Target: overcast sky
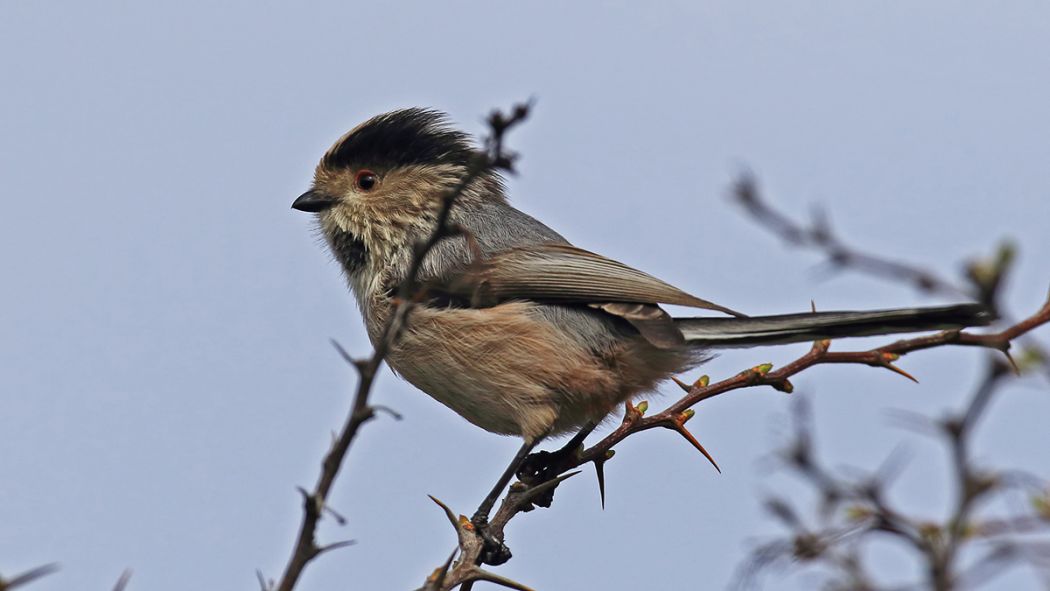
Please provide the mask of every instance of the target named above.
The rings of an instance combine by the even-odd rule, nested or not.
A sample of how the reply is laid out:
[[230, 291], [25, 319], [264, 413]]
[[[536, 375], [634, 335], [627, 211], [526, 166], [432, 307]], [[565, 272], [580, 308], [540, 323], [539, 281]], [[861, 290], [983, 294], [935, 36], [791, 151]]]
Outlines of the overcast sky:
[[[522, 156], [510, 198], [579, 245], [636, 266], [698, 295], [748, 313], [860, 308], [941, 303], [902, 287], [855, 275], [825, 276], [815, 255], [788, 249], [748, 220], [726, 197], [728, 183], [744, 167], [754, 170], [771, 201], [800, 216], [822, 203], [843, 236], [859, 246], [955, 275], [961, 261], [1012, 237], [1022, 253], [1008, 287], [1008, 307], [1020, 315], [1038, 307], [1050, 281], [1050, 7], [1044, 2], [688, 2], [648, 3], [326, 2], [66, 2], [0, 1], [0, 271], [0, 574], [9, 575], [55, 560], [63, 570], [31, 586], [32, 590], [109, 589], [125, 567], [135, 569], [131, 590], [255, 589], [255, 569], [276, 577], [285, 564], [301, 514], [296, 485], [312, 486], [330, 433], [343, 421], [355, 378], [327, 342], [333, 337], [358, 356], [370, 352], [356, 308], [305, 214], [288, 209], [330, 143], [363, 118], [416, 104], [446, 110], [462, 128], [477, 134], [489, 109], [536, 96], [534, 116], [508, 140]], [[725, 587], [755, 541], [780, 531], [759, 506], [767, 490], [805, 497], [760, 459], [784, 439], [789, 396], [755, 388], [705, 402], [690, 425], [723, 467], [722, 476], [669, 432], [649, 432], [626, 441], [607, 467], [608, 505], [602, 512], [590, 472], [561, 487], [553, 507], [516, 518], [507, 535], [516, 557], [498, 571], [539, 589], [713, 589]], [[404, 413], [400, 423], [383, 416], [363, 430], [330, 501], [350, 524], [324, 523], [322, 542], [353, 538], [358, 545], [324, 557], [309, 568], [301, 589], [407, 589], [416, 587], [453, 547], [453, 534], [427, 493], [470, 515], [520, 442], [481, 431], [386, 372], [376, 386], [375, 401]], [[943, 449], [887, 424], [887, 408], [937, 414], [962, 403], [983, 366], [979, 351], [945, 350], [914, 354], [902, 363], [922, 384], [864, 367], [817, 368], [794, 381], [799, 395], [813, 398], [821, 449], [831, 464], [872, 467], [903, 442], [911, 457], [892, 497], [910, 511], [938, 516], [949, 499]], [[1047, 471], [1047, 383], [1030, 379], [1006, 391], [981, 426], [974, 452], [987, 463]], [[704, 369], [717, 379], [765, 361], [781, 364], [805, 350], [804, 346], [726, 353]], [[874, 553], [892, 580], [903, 580], [915, 564], [884, 547]], [[1022, 568], [1003, 581], [1015, 590], [1040, 587], [1034, 573]], [[802, 577], [768, 587], [808, 589], [815, 579]]]

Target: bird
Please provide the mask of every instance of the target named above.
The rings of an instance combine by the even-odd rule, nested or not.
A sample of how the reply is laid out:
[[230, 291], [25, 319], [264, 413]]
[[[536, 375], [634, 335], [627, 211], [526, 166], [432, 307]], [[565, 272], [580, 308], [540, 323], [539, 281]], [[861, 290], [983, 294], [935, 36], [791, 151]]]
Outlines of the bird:
[[[400, 335], [390, 344], [386, 360], [394, 372], [471, 423], [490, 432], [521, 437], [524, 444], [514, 460], [520, 462], [537, 443], [547, 437], [590, 430], [625, 402], [657, 388], [660, 383], [695, 367], [721, 348], [775, 345], [835, 338], [958, 328], [988, 324], [993, 316], [980, 304], [864, 311], [828, 311], [752, 317], [696, 296], [633, 267], [576, 246], [541, 221], [510, 205], [502, 173], [490, 168], [476, 175], [459, 193], [448, 214], [449, 223], [462, 231], [437, 243], [422, 260], [417, 279], [423, 290]], [[315, 214], [319, 232], [346, 277], [373, 345], [377, 344], [397, 304], [397, 289], [409, 276], [416, 245], [433, 234], [444, 197], [467, 177], [479, 147], [469, 135], [454, 127], [445, 113], [427, 108], [407, 108], [373, 116], [340, 137], [324, 154], [314, 172], [312, 186], [292, 203], [294, 209]], [[721, 313], [721, 317], [673, 317], [663, 308], [669, 304]]]

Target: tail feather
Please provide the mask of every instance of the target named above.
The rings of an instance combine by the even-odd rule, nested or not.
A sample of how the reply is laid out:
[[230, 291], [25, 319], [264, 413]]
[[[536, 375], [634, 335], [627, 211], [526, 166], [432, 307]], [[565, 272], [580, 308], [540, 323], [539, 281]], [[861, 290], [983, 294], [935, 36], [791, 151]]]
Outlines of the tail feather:
[[860, 312], [846, 311], [819, 312], [742, 318], [675, 318], [675, 325], [691, 345], [724, 348], [783, 344], [835, 338], [868, 336], [961, 328], [986, 325], [995, 320], [994, 315], [984, 306], [977, 304], [961, 304], [948, 306], [867, 311]]

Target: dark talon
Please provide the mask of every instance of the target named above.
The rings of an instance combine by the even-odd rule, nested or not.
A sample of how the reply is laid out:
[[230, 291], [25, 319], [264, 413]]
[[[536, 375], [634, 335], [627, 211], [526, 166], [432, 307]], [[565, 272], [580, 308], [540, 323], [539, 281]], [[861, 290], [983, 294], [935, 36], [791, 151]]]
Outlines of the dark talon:
[[481, 564], [486, 564], [494, 566], [502, 565], [507, 562], [512, 558], [512, 554], [509, 548], [505, 545], [503, 541], [493, 536], [489, 530], [489, 526], [487, 516], [476, 514], [471, 520], [476, 533], [482, 541], [483, 547], [479, 557]]
[[569, 449], [563, 448], [555, 452], [541, 451], [530, 454], [525, 458], [516, 473], [519, 480], [528, 485], [538, 485], [553, 479], [565, 471], [574, 467], [574, 461], [578, 452], [578, 448]]

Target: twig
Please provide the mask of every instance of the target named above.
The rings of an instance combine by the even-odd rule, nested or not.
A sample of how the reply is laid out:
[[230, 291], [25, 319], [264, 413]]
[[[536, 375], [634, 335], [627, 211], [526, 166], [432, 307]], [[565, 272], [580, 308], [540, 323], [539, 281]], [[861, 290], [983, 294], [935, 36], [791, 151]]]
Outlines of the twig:
[[130, 568], [124, 570], [114, 585], [113, 591], [125, 591], [132, 577], [133, 572]]
[[[957, 501], [949, 516], [942, 522], [903, 515], [888, 504], [883, 493], [888, 476], [876, 473], [871, 479], [857, 485], [834, 477], [815, 460], [810, 444], [812, 427], [797, 419], [795, 441], [780, 455], [789, 466], [837, 510], [846, 505], [843, 514], [822, 505], [820, 513], [832, 523], [816, 529], [808, 528], [785, 498], [772, 498], [766, 505], [791, 532], [790, 540], [777, 540], [759, 547], [739, 571], [738, 584], [752, 582], [761, 570], [784, 559], [805, 563], [820, 563], [830, 567], [836, 578], [831, 588], [844, 581], [868, 581], [862, 588], [878, 589], [861, 561], [857, 545], [872, 534], [888, 535], [916, 556], [926, 572], [923, 587], [941, 591], [973, 587], [1002, 573], [1007, 568], [1025, 559], [1040, 569], [1037, 561], [1050, 555], [1032, 536], [1050, 534], [1049, 495], [1040, 487], [1032, 501], [1033, 513], [981, 520], [976, 514], [979, 506], [1007, 490], [1030, 487], [1036, 479], [976, 469], [968, 452], [975, 424], [987, 411], [989, 401], [1011, 371], [1004, 362], [990, 357], [987, 371], [964, 410], [935, 423], [936, 433], [948, 443]], [[981, 542], [991, 550], [963, 566], [964, 546]], [[844, 588], [858, 588], [854, 582]]]
[[43, 577], [54, 573], [59, 570], [58, 564], [52, 563], [37, 567], [15, 576], [8, 580], [0, 576], [0, 591], [10, 591], [28, 584]]
[[830, 352], [830, 341], [817, 341], [809, 352], [775, 371], [770, 364], [759, 365], [720, 382], [710, 384], [705, 375], [692, 385], [682, 384], [687, 394], [658, 414], [645, 418], [639, 408], [628, 404], [624, 418], [619, 427], [593, 446], [581, 453], [569, 468], [596, 461], [602, 461], [613, 446], [632, 434], [658, 427], [671, 429], [690, 439], [684, 425], [693, 415], [692, 407], [704, 400], [738, 389], [765, 385], [784, 392], [792, 392], [793, 386], [788, 379], [813, 366], [824, 364], [860, 364], [884, 368], [912, 379], [910, 375], [897, 367], [892, 363], [907, 353], [940, 346], [951, 345], [989, 348], [1004, 352], [1008, 351], [1012, 339], [1050, 322], [1050, 298], [1037, 313], [998, 333], [988, 334], [975, 334], [959, 331], [945, 331], [932, 335], [903, 340], [868, 351]]
[[851, 268], [887, 279], [908, 283], [925, 292], [939, 293], [956, 297], [962, 295], [973, 297], [967, 290], [941, 277], [932, 271], [858, 250], [843, 243], [833, 232], [825, 215], [818, 210], [814, 213], [812, 225], [808, 227], [801, 225], [768, 205], [762, 198], [755, 178], [749, 173], [741, 176], [733, 186], [732, 197], [759, 223], [788, 243], [796, 246], [813, 248], [824, 252], [833, 268]]

